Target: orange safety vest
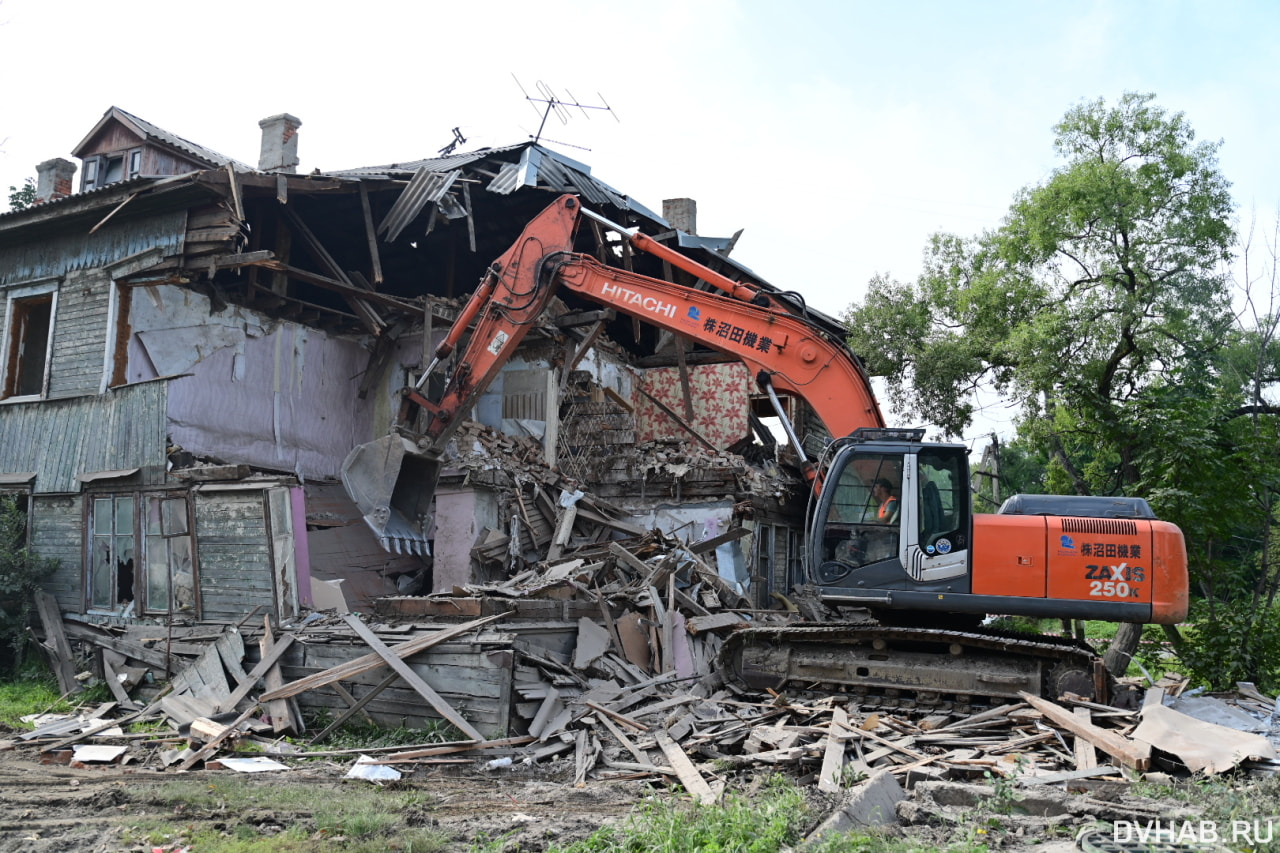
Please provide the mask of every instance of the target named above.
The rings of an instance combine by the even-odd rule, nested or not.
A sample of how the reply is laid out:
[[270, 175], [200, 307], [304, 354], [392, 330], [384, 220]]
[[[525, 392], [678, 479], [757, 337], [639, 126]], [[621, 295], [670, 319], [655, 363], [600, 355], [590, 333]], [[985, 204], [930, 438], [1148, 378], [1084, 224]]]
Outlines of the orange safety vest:
[[878, 518], [882, 521], [889, 521], [892, 515], [896, 510], [897, 498], [890, 496], [880, 505], [878, 512]]

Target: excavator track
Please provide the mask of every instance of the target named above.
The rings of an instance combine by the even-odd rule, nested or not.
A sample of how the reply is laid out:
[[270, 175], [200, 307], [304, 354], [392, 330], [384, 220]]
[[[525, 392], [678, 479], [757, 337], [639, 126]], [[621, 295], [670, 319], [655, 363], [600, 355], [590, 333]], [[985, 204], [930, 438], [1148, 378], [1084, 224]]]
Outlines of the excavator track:
[[1020, 691], [1055, 699], [1067, 691], [1102, 703], [1108, 700], [1108, 681], [1100, 658], [1086, 644], [1069, 639], [979, 629], [966, 631], [877, 625], [873, 623], [743, 628], [728, 636], [719, 656], [721, 674], [747, 689], [851, 694], [863, 707], [969, 709], [976, 705], [997, 704], [1018, 699]]

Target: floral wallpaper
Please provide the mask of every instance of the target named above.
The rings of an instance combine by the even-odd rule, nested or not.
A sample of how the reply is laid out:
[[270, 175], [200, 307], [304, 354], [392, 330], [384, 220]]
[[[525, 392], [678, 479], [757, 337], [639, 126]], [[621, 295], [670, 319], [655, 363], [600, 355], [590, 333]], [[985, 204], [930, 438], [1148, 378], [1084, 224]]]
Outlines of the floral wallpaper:
[[[750, 373], [742, 363], [690, 367], [688, 373], [694, 412], [694, 419], [687, 418], [678, 368], [656, 368], [645, 371], [638, 386], [662, 403], [693, 427], [700, 435], [717, 448], [725, 449], [750, 433], [749, 420]], [[656, 404], [642, 394], [636, 394], [637, 442], [657, 440], [696, 440]]]

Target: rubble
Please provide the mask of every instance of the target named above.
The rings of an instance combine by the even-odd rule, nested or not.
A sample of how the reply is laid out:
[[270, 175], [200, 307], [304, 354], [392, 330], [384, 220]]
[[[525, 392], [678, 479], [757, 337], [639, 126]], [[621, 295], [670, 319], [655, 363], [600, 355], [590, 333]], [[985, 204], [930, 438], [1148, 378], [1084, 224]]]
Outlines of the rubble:
[[[581, 788], [599, 780], [640, 779], [662, 786], [677, 784], [698, 803], [714, 803], [749, 771], [785, 772], [835, 800], [823, 832], [865, 822], [946, 823], [1000, 784], [1020, 801], [1020, 819], [1032, 828], [1109, 814], [1107, 802], [1144, 773], [1275, 773], [1275, 700], [1242, 683], [1236, 696], [1180, 696], [1185, 683], [1171, 679], [1147, 690], [1140, 709], [1110, 707], [1068, 693], [1053, 700], [1023, 693], [1021, 702], [985, 707], [839, 693], [752, 692], [723, 678], [717, 659], [727, 633], [746, 627], [824, 617], [806, 601], [774, 600], [776, 609], [763, 609], [715, 563], [716, 548], [752, 531], [739, 525], [702, 541], [631, 525], [618, 508], [544, 463], [538, 446], [468, 423], [454, 440], [449, 462], [460, 476], [487, 480], [507, 495], [505, 532], [492, 528], [476, 544], [475, 557], [495, 569], [492, 581], [456, 586], [445, 594], [382, 597], [371, 615], [312, 613], [289, 623], [172, 627], [64, 625], [67, 641], [97, 648], [103, 671], [119, 675], [117, 702], [76, 720], [47, 721], [14, 739], [15, 749], [36, 748], [52, 760], [72, 760], [68, 747], [87, 743], [113, 747], [113, 757], [173, 772], [198, 768], [269, 773], [276, 764], [239, 762], [238, 746], [259, 737], [283, 769], [318, 760], [349, 764], [351, 777], [377, 782], [426, 768], [463, 767], [488, 775], [544, 769]], [[382, 749], [326, 750], [322, 744], [337, 727], [359, 715], [369, 720], [446, 719], [465, 740]], [[168, 721], [172, 729], [138, 737], [107, 726], [148, 719]], [[330, 723], [318, 732], [306, 732], [297, 704], [330, 709]], [[283, 734], [310, 740], [292, 752], [276, 748]], [[113, 723], [105, 715], [133, 709]]]

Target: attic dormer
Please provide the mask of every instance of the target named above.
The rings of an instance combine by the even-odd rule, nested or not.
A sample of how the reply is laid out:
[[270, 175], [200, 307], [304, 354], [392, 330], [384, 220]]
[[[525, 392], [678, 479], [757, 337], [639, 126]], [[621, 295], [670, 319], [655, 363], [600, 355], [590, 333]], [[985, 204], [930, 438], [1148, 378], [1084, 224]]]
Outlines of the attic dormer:
[[231, 162], [239, 170], [248, 170], [245, 166], [202, 146], [192, 143], [113, 106], [71, 153], [83, 161], [80, 191], [86, 192], [114, 183], [143, 176], [150, 177], [175, 175], [224, 166]]

